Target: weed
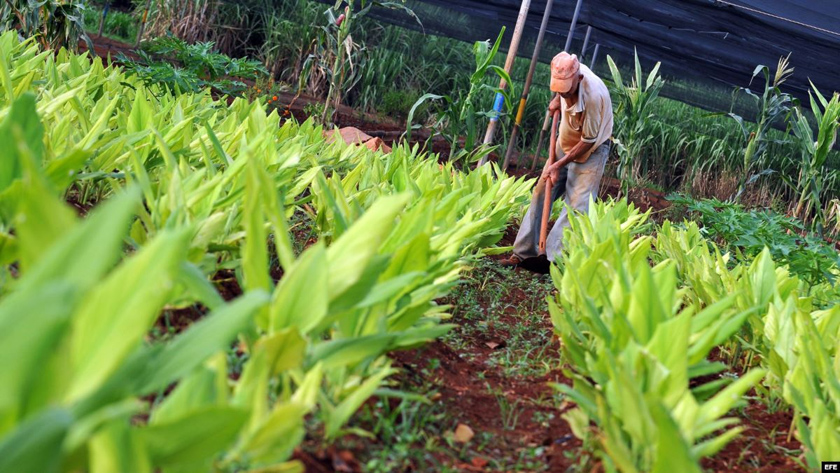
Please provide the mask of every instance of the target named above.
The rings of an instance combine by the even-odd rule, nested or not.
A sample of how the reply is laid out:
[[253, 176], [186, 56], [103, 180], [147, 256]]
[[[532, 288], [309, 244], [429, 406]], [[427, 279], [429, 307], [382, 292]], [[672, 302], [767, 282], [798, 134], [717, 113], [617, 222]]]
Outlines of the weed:
[[499, 407], [501, 421], [504, 429], [507, 430], [511, 430], [515, 429], [524, 408], [521, 405], [523, 400], [519, 399], [516, 399], [511, 403], [506, 394], [500, 388], [494, 388], [488, 383], [485, 384], [489, 393], [493, 395], [497, 402]]
[[[117, 58], [123, 64], [127, 73], [137, 75], [146, 85], [161, 84], [172, 92], [197, 92], [207, 86], [225, 95], [241, 95], [246, 89], [245, 84], [236, 78], [255, 80], [266, 72], [260, 63], [246, 58], [234, 59], [214, 51], [214, 43], [210, 42], [190, 44], [173, 36], [166, 36], [142, 43], [142, 50], [134, 51], [140, 58], [136, 60], [121, 54]], [[181, 66], [173, 65], [173, 61]]]

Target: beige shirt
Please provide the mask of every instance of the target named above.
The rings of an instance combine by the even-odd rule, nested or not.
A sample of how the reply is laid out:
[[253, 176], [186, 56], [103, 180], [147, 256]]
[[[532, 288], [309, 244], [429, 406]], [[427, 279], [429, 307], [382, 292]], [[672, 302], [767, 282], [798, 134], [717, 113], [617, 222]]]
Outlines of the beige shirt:
[[580, 163], [585, 162], [588, 158], [597, 148], [611, 137], [613, 129], [613, 116], [611, 100], [608, 89], [602, 80], [598, 77], [586, 66], [581, 64], [580, 71], [583, 75], [578, 91], [578, 99], [576, 104], [570, 107], [566, 106], [565, 99], [563, 103], [559, 132], [558, 147], [566, 154], [581, 141], [594, 143], [593, 147], [576, 162]]

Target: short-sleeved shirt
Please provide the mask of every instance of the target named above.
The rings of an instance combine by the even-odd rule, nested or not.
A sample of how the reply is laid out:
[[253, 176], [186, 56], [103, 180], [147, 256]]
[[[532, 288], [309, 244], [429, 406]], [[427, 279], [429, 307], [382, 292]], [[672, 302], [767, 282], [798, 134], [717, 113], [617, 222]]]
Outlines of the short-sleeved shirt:
[[585, 65], [580, 65], [580, 71], [583, 76], [578, 89], [578, 102], [573, 106], [567, 107], [564, 99], [562, 108], [559, 132], [558, 146], [564, 153], [568, 153], [580, 141], [595, 143], [590, 150], [576, 162], [580, 163], [585, 162], [594, 151], [611, 137], [613, 129], [613, 118], [612, 105], [608, 89], [602, 80], [598, 77]]

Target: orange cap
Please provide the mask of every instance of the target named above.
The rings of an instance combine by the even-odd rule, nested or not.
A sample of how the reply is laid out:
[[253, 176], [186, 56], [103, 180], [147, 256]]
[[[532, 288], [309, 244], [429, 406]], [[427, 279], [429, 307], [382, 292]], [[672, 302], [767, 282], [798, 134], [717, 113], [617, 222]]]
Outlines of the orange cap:
[[580, 63], [576, 55], [570, 55], [564, 51], [555, 56], [551, 63], [551, 76], [550, 87], [551, 91], [559, 93], [565, 93], [571, 90], [574, 84], [575, 79], [580, 71]]

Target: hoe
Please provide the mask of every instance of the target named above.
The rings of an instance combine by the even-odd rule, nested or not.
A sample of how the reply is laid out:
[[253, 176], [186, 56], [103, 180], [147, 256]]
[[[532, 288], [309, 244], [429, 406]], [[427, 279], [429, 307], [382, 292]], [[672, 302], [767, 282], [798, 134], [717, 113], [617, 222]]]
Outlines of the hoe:
[[[546, 253], [546, 242], [548, 234], [548, 226], [551, 214], [552, 203], [552, 189], [555, 183], [547, 172], [539, 178], [543, 181], [544, 197], [539, 241], [538, 246], [539, 256], [532, 258], [525, 259], [519, 266], [528, 270], [543, 274], [547, 274], [550, 269], [550, 263], [547, 258]], [[545, 167], [552, 165], [556, 160], [557, 131], [561, 114], [560, 110], [556, 110], [553, 115], [552, 124], [550, 133], [549, 156], [547, 161]], [[567, 156], [563, 156], [560, 160], [560, 167], [566, 166], [571, 159]]]

